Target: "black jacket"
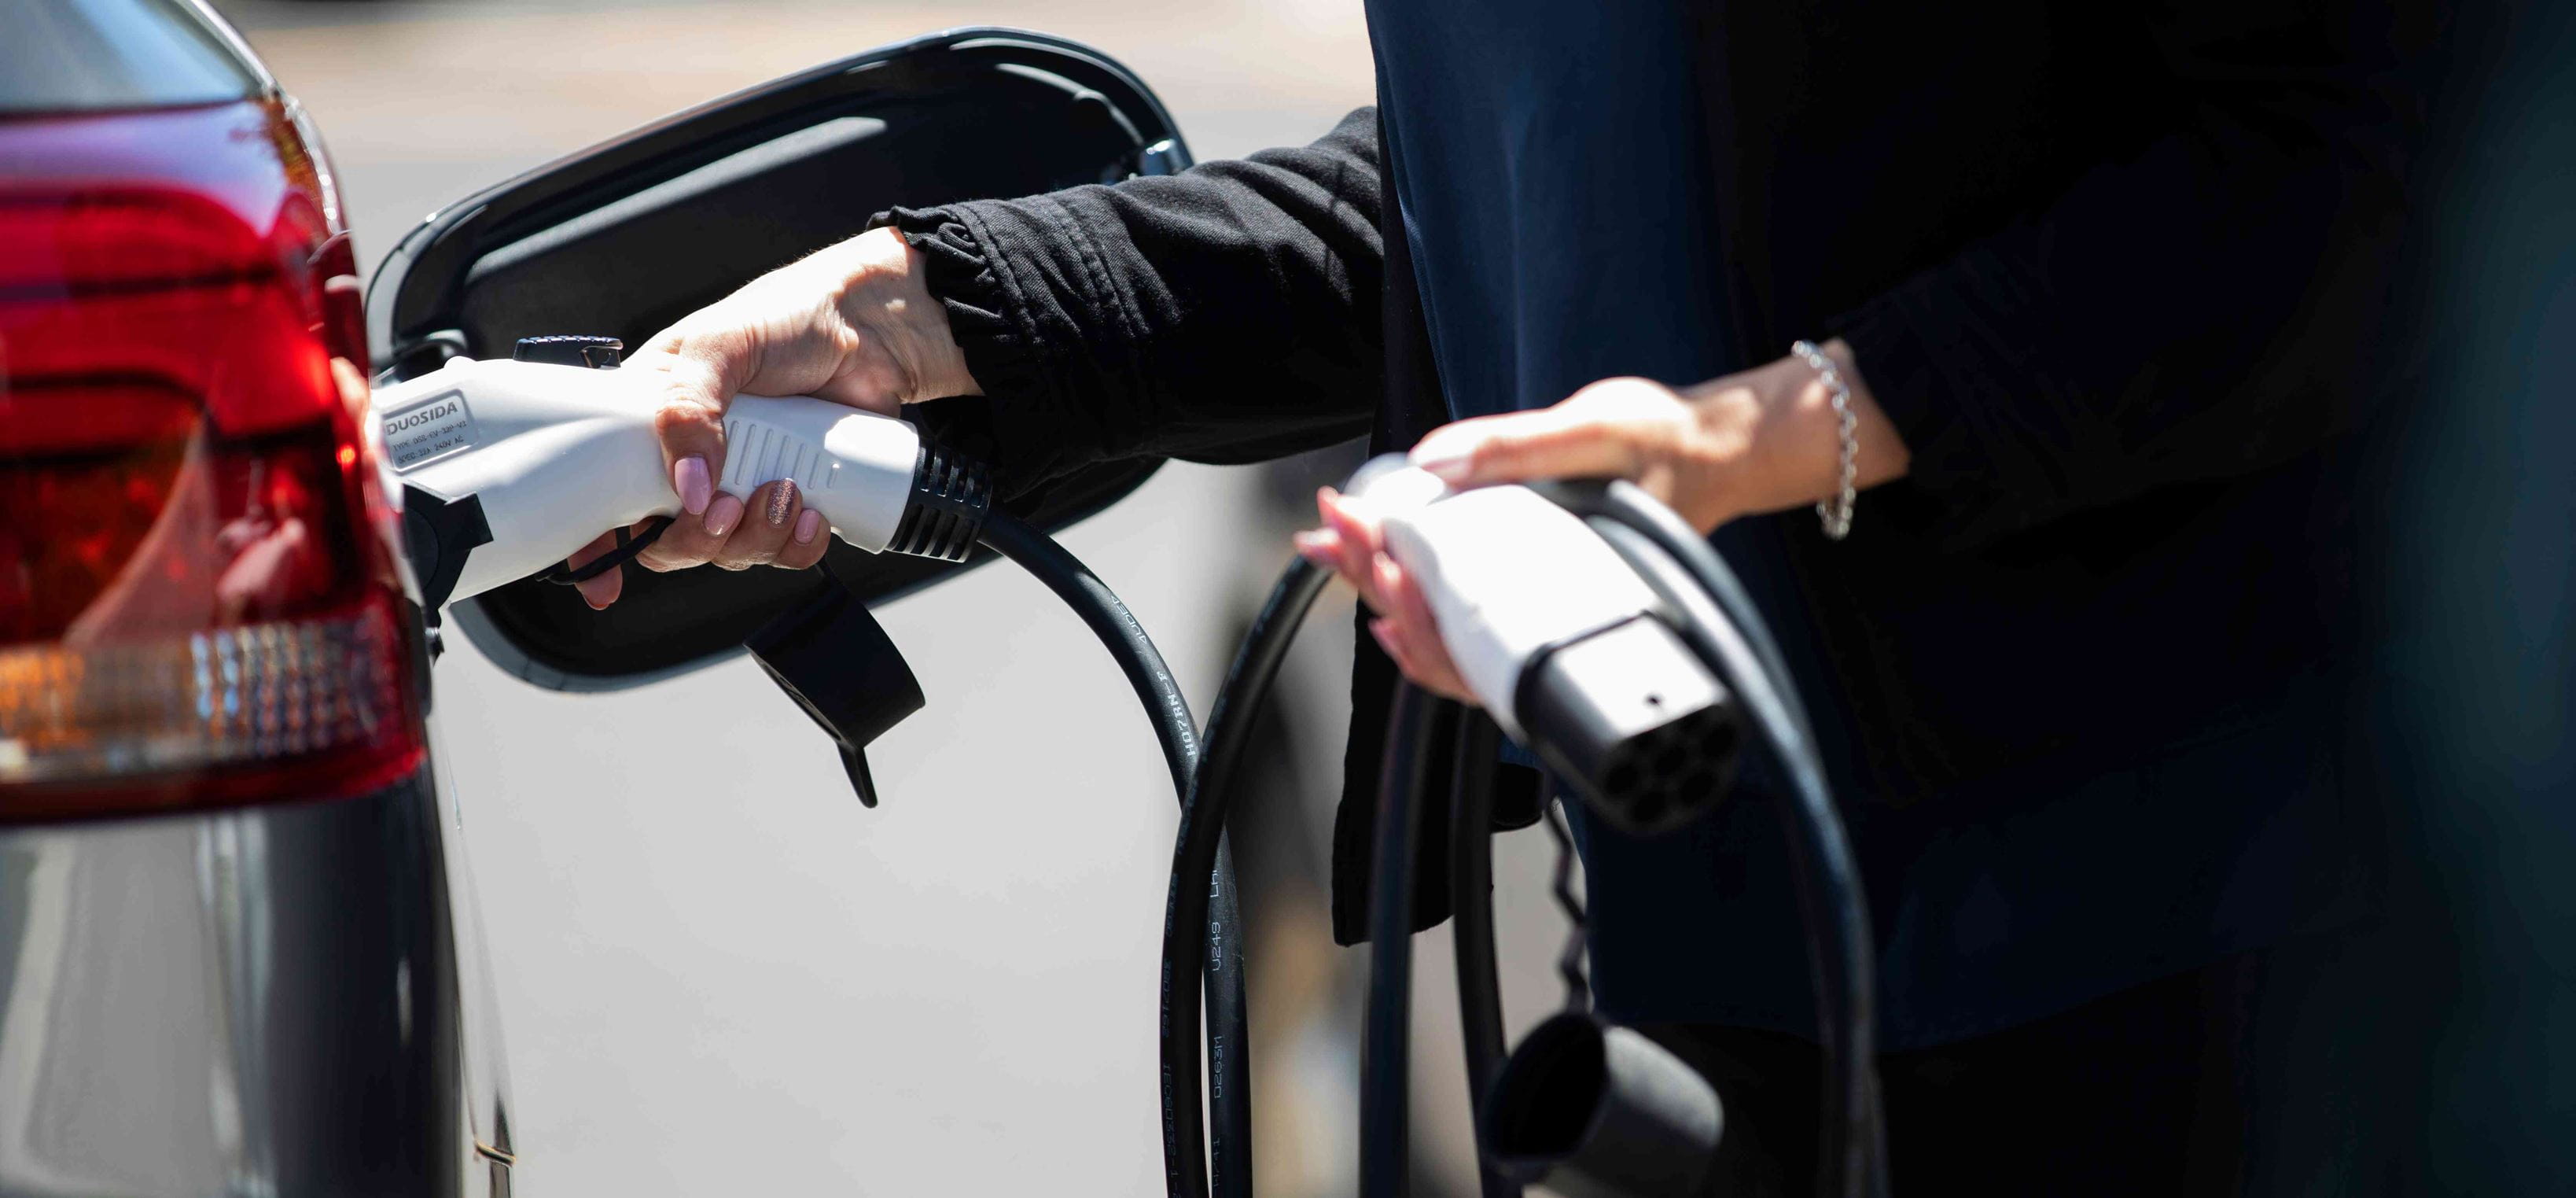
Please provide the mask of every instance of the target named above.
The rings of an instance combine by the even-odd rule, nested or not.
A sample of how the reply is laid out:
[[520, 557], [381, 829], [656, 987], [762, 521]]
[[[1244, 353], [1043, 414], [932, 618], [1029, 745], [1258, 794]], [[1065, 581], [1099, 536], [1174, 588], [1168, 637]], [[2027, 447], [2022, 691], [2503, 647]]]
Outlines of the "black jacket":
[[[2360, 629], [2351, 433], [2409, 388], [2415, 355], [2398, 319], [2423, 23], [2378, 4], [2205, 3], [2153, 17], [2124, 6], [2020, 0], [1963, 20], [1949, 7], [1808, 1], [1711, 6], [1699, 42], [1726, 249], [1723, 262], [1746, 346], [1839, 333], [1912, 453], [1911, 476], [1863, 495], [1856, 532], [1835, 546], [1802, 529], [1790, 549], [1831, 666], [1808, 693], [1838, 697], [1839, 785], [1918, 819], [1975, 821], [1940, 801], [1977, 781], [2150, 767], [2172, 745], [2254, 735], [2285, 713], [2332, 702]], [[1102, 457], [1153, 455], [1236, 463], [1334, 443], [1365, 432], [1396, 448], [1446, 419], [1378, 155], [1373, 115], [1360, 111], [1317, 143], [1112, 186], [887, 214], [921, 249], [985, 399], [943, 415], [1023, 489]], [[1363, 834], [1390, 668], [1362, 638], [1345, 832]], [[1356, 939], [1363, 870], [1337, 870], [1337, 933]], [[1445, 913], [1437, 885], [1424, 890], [1426, 923]]]

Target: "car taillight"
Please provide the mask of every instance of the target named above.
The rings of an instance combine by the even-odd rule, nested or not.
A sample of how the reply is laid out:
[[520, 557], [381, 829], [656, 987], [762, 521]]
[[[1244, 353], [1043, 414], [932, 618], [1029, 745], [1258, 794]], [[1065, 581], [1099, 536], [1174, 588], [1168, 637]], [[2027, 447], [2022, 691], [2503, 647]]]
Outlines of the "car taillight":
[[0, 822], [356, 794], [413, 772], [423, 753], [408, 617], [381, 528], [374, 458], [361, 433], [362, 378], [346, 239], [335, 235], [309, 150], [276, 104], [0, 124]]

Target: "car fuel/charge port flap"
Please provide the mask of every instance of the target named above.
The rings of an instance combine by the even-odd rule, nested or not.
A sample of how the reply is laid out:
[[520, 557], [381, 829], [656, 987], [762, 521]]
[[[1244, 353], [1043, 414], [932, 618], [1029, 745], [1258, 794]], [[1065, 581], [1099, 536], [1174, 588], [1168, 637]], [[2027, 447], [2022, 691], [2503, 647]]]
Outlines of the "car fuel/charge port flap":
[[[824, 64], [656, 122], [447, 206], [409, 233], [378, 269], [368, 292], [368, 335], [380, 381], [414, 377], [453, 356], [505, 357], [520, 338], [575, 330], [618, 337], [631, 346], [770, 269], [862, 231], [869, 215], [886, 208], [1028, 194], [1186, 167], [1187, 151], [1159, 101], [1130, 72], [1094, 50], [1046, 35], [994, 28], [948, 31]], [[728, 659], [764, 624], [813, 591], [810, 573], [702, 569], [663, 574], [630, 569], [619, 603], [593, 612], [574, 590], [526, 579], [454, 605], [451, 622], [502, 668], [538, 685], [572, 691], [622, 689]], [[1009, 505], [1024, 520], [1051, 531], [1091, 514], [1137, 487], [1158, 463], [1123, 460], [1057, 481]], [[951, 563], [863, 552], [835, 542], [827, 566], [862, 603], [882, 602], [961, 568]]]

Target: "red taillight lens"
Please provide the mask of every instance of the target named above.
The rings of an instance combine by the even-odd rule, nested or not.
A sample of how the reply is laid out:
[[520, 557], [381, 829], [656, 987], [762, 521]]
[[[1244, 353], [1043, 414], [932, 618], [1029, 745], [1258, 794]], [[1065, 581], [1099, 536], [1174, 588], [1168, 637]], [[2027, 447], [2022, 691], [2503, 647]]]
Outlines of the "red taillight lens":
[[[331, 242], [302, 157], [278, 153], [293, 129], [268, 105], [108, 118], [102, 136], [72, 143], [59, 130], [0, 125], [0, 163], [35, 140], [56, 151], [49, 165], [99, 143], [123, 156], [101, 172], [55, 169], [35, 186], [0, 178], [0, 821], [352, 794], [411, 772], [423, 755], [407, 628], [387, 549], [371, 530], [372, 463], [334, 356], [350, 357], [347, 294], [345, 241]], [[168, 180], [137, 169], [136, 144], [194, 156]]]

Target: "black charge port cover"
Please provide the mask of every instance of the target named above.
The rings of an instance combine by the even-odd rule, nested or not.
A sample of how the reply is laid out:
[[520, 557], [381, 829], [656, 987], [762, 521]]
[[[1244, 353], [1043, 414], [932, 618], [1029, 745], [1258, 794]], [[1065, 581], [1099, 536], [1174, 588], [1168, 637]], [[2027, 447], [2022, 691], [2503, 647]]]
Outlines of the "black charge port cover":
[[879, 798], [864, 756], [865, 746], [926, 704], [924, 694], [903, 656], [863, 602], [834, 580], [818, 587], [814, 594], [753, 632], [743, 644], [763, 669], [836, 744], [852, 785], [864, 806], [875, 807]]

